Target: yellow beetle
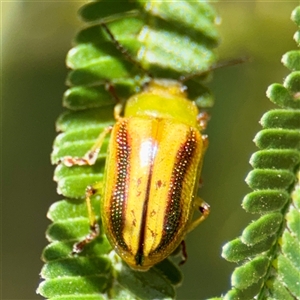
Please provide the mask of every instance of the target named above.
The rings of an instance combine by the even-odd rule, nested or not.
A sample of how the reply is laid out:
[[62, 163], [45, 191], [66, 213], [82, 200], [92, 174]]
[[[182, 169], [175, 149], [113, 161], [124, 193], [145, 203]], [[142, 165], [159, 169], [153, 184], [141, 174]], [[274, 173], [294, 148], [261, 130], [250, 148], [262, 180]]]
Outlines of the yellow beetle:
[[[187, 99], [185, 89], [179, 81], [167, 80], [152, 80], [142, 92], [132, 96], [126, 103], [123, 117], [120, 116], [120, 107], [116, 106], [115, 114], [117, 121], [115, 125], [106, 129], [100, 135], [94, 147], [82, 158], [64, 157], [63, 162], [69, 166], [95, 163], [98, 154], [105, 135], [111, 131], [108, 149], [103, 186], [103, 197], [101, 201], [101, 217], [106, 235], [112, 246], [123, 260], [133, 269], [143, 271], [147, 270], [170, 255], [182, 242], [187, 232], [193, 229], [206, 218], [209, 213], [209, 206], [197, 197], [198, 184], [200, 176], [204, 154], [208, 144], [207, 137], [201, 134], [201, 119], [195, 103]], [[97, 227], [91, 207], [89, 198], [94, 192], [94, 188], [90, 186], [87, 190], [87, 200], [92, 231], [86, 239], [74, 246], [73, 252], [80, 252], [83, 246], [97, 235]], [[200, 209], [201, 214], [197, 219], [193, 218], [194, 211]]]

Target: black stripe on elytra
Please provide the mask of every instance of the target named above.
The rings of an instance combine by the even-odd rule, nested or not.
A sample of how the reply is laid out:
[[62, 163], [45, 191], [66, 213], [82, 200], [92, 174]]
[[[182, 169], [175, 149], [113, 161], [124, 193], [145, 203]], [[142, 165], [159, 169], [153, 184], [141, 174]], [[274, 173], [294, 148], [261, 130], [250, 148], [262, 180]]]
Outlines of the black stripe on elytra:
[[138, 250], [135, 256], [135, 260], [136, 264], [141, 266], [143, 265], [144, 255], [144, 248], [145, 238], [147, 226], [146, 227], [146, 222], [148, 207], [148, 203], [149, 201], [151, 184], [153, 171], [154, 152], [154, 145], [152, 145], [150, 156], [151, 157], [150, 162], [149, 175], [147, 183], [145, 198], [143, 208], [141, 224], [141, 229], [139, 241], [139, 245]]
[[126, 188], [128, 179], [129, 169], [130, 154], [131, 150], [128, 143], [127, 126], [127, 120], [123, 120], [117, 132], [116, 137], [117, 152], [116, 157], [116, 181], [110, 203], [110, 224], [113, 234], [116, 238], [117, 244], [125, 250], [128, 249], [127, 245], [124, 240], [123, 236], [124, 220], [124, 211], [126, 206], [127, 196], [127, 188]]
[[193, 158], [197, 145], [196, 134], [194, 129], [190, 128], [190, 130], [187, 136], [186, 140], [180, 147], [176, 155], [176, 159], [171, 177], [170, 185], [168, 195], [168, 204], [166, 208], [162, 238], [158, 246], [152, 253], [158, 252], [162, 250], [171, 243], [179, 229], [181, 223], [182, 213], [182, 209], [181, 196], [183, 185], [187, 170], [188, 170]]

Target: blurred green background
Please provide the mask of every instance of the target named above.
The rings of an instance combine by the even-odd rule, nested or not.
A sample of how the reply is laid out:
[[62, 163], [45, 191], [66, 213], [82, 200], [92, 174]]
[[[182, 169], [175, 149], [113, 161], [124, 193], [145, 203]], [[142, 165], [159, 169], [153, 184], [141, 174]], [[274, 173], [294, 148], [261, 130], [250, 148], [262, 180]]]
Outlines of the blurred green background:
[[[64, 60], [76, 31], [83, 25], [76, 16], [77, 9], [86, 2], [67, 1], [49, 2], [2, 2], [2, 159], [1, 163], [2, 203], [1, 219], [2, 227], [2, 264], [1, 268], [2, 278], [1, 299], [42, 299], [35, 292], [40, 280], [39, 275], [42, 265], [40, 256], [47, 243], [45, 239], [45, 230], [50, 222], [46, 218], [46, 213], [51, 203], [62, 198], [56, 194], [56, 185], [52, 180], [54, 167], [50, 165], [50, 154], [55, 133], [54, 122], [62, 111], [61, 102], [62, 95], [66, 88], [64, 84], [67, 73]], [[221, 60], [248, 55], [252, 61], [241, 65], [216, 70], [212, 81], [209, 85], [217, 99], [211, 113], [212, 117], [207, 130], [210, 142], [204, 165], [203, 178], [204, 184], [200, 195], [211, 205], [212, 213], [206, 222], [187, 237], [188, 261], [182, 268], [184, 275], [184, 282], [178, 290], [178, 299], [204, 299], [225, 293], [230, 285], [230, 274], [235, 265], [224, 261], [220, 256], [222, 245], [240, 234], [242, 229], [254, 217], [245, 213], [240, 206], [243, 197], [249, 190], [243, 179], [251, 168], [248, 162], [251, 154], [256, 148], [252, 141], [256, 132], [260, 129], [258, 122], [263, 113], [268, 109], [274, 107], [265, 96], [266, 87], [273, 82], [281, 82], [288, 72], [280, 63], [281, 57], [285, 52], [297, 48], [292, 37], [297, 28], [290, 20], [291, 11], [298, 5], [299, 1], [265, 2], [230, 2], [222, 1], [213, 4], [221, 18], [220, 31], [222, 39], [219, 52]]]

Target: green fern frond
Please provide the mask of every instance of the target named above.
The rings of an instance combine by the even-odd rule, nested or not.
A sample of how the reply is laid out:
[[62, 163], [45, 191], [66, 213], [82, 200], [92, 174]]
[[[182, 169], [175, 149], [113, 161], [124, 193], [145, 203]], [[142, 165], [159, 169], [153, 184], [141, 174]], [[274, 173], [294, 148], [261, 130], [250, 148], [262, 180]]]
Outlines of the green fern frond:
[[[103, 234], [85, 248], [82, 254], [75, 256], [70, 255], [74, 243], [86, 236], [89, 230], [89, 224], [84, 197], [86, 187], [102, 180], [108, 139], [104, 143], [95, 166], [74, 166], [70, 168], [58, 163], [65, 156], [82, 156], [90, 149], [100, 132], [106, 127], [114, 123], [113, 112], [115, 101], [106, 87], [107, 82], [113, 85], [119, 98], [124, 99], [137, 92], [148, 77], [148, 71], [154, 77], [177, 78], [181, 75], [196, 73], [209, 69], [216, 60], [214, 51], [218, 37], [214, 24], [215, 14], [209, 3], [201, 1], [194, 2], [188, 1], [173, 2], [155, 1], [119, 1], [105, 0], [84, 5], [79, 14], [88, 25], [78, 33], [75, 39], [75, 45], [67, 55], [67, 65], [71, 70], [68, 75], [67, 81], [70, 86], [63, 97], [63, 104], [68, 110], [60, 116], [56, 124], [57, 131], [61, 132], [56, 138], [52, 155], [52, 163], [57, 165], [54, 177], [58, 184], [58, 192], [66, 198], [53, 204], [48, 213], [48, 217], [52, 222], [47, 231], [47, 238], [50, 243], [44, 250], [42, 257], [45, 263], [41, 275], [44, 280], [36, 291], [46, 298], [58, 300], [67, 299], [171, 299], [175, 297], [175, 287], [182, 281], [182, 275], [176, 266], [167, 259], [147, 272], [135, 272], [128, 268], [112, 250], [106, 238]], [[207, 89], [194, 79], [187, 83], [191, 97], [201, 106], [211, 106], [212, 98]], [[101, 24], [106, 24], [116, 39], [140, 65], [134, 64], [128, 59], [128, 55], [120, 52]], [[95, 213], [99, 216], [99, 196], [95, 196], [92, 201]]]
[[[267, 91], [268, 98], [282, 109], [272, 110], [264, 114], [261, 120], [262, 130], [255, 136], [255, 142], [260, 150], [252, 155], [250, 162], [254, 169], [247, 175], [246, 182], [254, 191], [245, 196], [242, 205], [247, 212], [262, 215], [245, 228], [240, 237], [226, 244], [223, 248], [223, 257], [230, 261], [241, 264], [234, 271], [231, 278], [232, 288], [224, 297], [224, 299], [273, 299], [300, 299], [300, 180], [299, 168], [300, 164], [300, 58], [300, 50], [287, 52], [282, 59], [283, 64], [293, 72], [286, 78], [283, 85], [279, 84], [272, 84]], [[292, 14], [292, 20], [300, 27], [300, 6]], [[295, 39], [299, 45], [299, 32], [296, 32]]]

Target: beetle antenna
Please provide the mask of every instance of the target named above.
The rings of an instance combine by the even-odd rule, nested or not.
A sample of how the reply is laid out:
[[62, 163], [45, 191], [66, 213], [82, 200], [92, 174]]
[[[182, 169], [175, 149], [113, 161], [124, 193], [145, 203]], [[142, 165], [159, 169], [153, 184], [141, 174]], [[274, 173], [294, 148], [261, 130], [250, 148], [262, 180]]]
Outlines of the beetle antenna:
[[113, 34], [106, 24], [107, 23], [101, 22], [100, 24], [108, 35], [113, 43], [114, 43], [116, 48], [123, 54], [126, 59], [135, 65], [144, 73], [151, 78], [153, 78], [153, 76], [147, 71], [149, 70], [144, 69], [140, 63], [135, 59], [134, 59], [125, 47], [121, 44], [119, 42], [114, 36]]
[[216, 69], [222, 68], [224, 67], [231, 66], [239, 64], [244, 63], [250, 60], [250, 58], [248, 57], [240, 57], [240, 58], [229, 60], [219, 62], [213, 65], [207, 69], [202, 71], [198, 73], [192, 73], [194, 74], [180, 76], [179, 80], [182, 84], [183, 83], [195, 77], [199, 77], [205, 75], [210, 72]]
[[121, 101], [117, 94], [116, 90], [114, 85], [109, 82], [106, 82], [105, 84], [105, 88], [110, 94], [113, 98], [115, 100], [116, 104], [119, 104]]

